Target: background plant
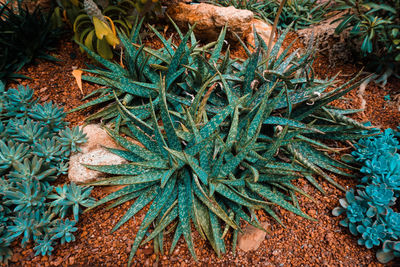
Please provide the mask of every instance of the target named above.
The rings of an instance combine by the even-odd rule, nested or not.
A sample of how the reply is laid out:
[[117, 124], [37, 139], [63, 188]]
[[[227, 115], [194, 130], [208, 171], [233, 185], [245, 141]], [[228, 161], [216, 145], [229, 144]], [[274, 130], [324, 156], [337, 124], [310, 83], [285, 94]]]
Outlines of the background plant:
[[[70, 153], [79, 151], [78, 145], [86, 141], [86, 135], [77, 127], [72, 129], [67, 128], [64, 121], [65, 115], [62, 109], [49, 102], [42, 105], [33, 99], [33, 90], [20, 86], [16, 89], [5, 90], [4, 84], [0, 82], [0, 261], [6, 261], [12, 256], [11, 243], [21, 237], [21, 244], [24, 248], [33, 239], [36, 255], [50, 255], [58, 241], [62, 243], [75, 241], [73, 234], [77, 229], [75, 226], [82, 208], [94, 204], [90, 196], [91, 187], [80, 187], [72, 183], [55, 187], [50, 184], [55, 181], [58, 175], [67, 173]], [[66, 217], [73, 212], [73, 221]]]
[[340, 19], [341, 22], [336, 29], [336, 33], [340, 33], [346, 29], [350, 29], [350, 37], [356, 44], [358, 50], [358, 54], [367, 61], [370, 68], [379, 74], [384, 74], [383, 81], [392, 74], [398, 76], [399, 71], [400, 53], [400, 19], [398, 14], [400, 13], [400, 3], [396, 0], [390, 0], [386, 1], [380, 0], [376, 1], [356, 0], [338, 0], [336, 9], [346, 11]]
[[[316, 0], [287, 0], [280, 15], [278, 27], [280, 29], [285, 29], [290, 26], [294, 30], [305, 28], [313, 24], [318, 23], [325, 19], [327, 14], [331, 10], [329, 2], [320, 3]], [[248, 1], [242, 0], [213, 0], [212, 3], [223, 6], [233, 6], [239, 9], [246, 9], [254, 12], [258, 17], [267, 21], [272, 24], [276, 16], [281, 1], [274, 0], [270, 1], [264, 1], [252, 0]]]
[[[101, 88], [87, 97], [97, 97], [76, 110], [99, 104], [107, 107], [87, 119], [100, 119], [109, 125], [108, 132], [125, 150], [109, 149], [128, 160], [129, 164], [87, 167], [110, 174], [114, 176], [91, 184], [100, 186], [111, 185], [126, 185], [123, 189], [109, 195], [98, 202], [92, 208], [114, 200], [108, 207], [113, 207], [132, 199], [136, 199], [134, 203], [113, 229], [113, 232], [149, 203], [150, 207], [137, 233], [130, 256], [130, 262], [141, 244], [154, 239], [155, 252], [163, 251], [163, 236], [170, 224], [174, 233], [171, 252], [182, 235], [195, 258], [191, 229], [192, 223], [203, 238], [208, 240], [218, 255], [226, 251], [224, 237], [229, 229], [233, 229], [233, 250], [235, 246], [241, 218], [260, 229], [255, 210], [263, 209], [281, 224], [273, 207], [280, 206], [301, 216], [312, 219], [300, 210], [295, 192], [308, 195], [290, 182], [302, 175], [323, 192], [312, 174], [317, 173], [336, 186], [342, 189], [324, 170], [350, 176], [338, 168], [352, 168], [347, 165], [333, 159], [322, 151], [338, 152], [319, 140], [353, 140], [365, 135], [360, 131], [368, 128], [344, 115], [355, 111], [342, 110], [327, 104], [340, 97], [358, 85], [350, 82], [329, 92], [324, 91], [335, 82], [315, 79], [311, 66], [314, 54], [311, 45], [305, 54], [289, 53], [289, 48], [278, 54], [288, 30], [279, 38], [268, 59], [263, 58], [267, 47], [263, 40], [256, 35], [257, 49], [253, 53], [244, 46], [249, 58], [243, 61], [230, 58], [229, 48], [222, 53], [226, 30], [222, 31], [218, 41], [200, 47], [191, 29], [186, 35], [176, 28], [182, 42], [176, 46], [171, 39], [167, 40], [155, 29], [150, 27], [165, 46], [157, 51], [142, 45], [139, 37], [140, 23], [134, 27], [131, 39], [122, 33], [119, 37], [124, 48], [123, 67], [118, 63], [106, 60], [83, 46], [87, 53], [105, 67], [85, 70], [97, 76], [82, 76], [85, 80], [99, 84]], [[139, 146], [118, 134], [138, 140], [144, 146]], [[150, 225], [154, 225], [154, 230], [150, 232]]]
[[54, 49], [61, 32], [59, 28], [54, 29], [50, 22], [51, 13], [46, 14], [41, 11], [40, 7], [36, 7], [31, 13], [26, 6], [22, 6], [20, 2], [18, 2], [17, 8], [11, 8], [13, 1], [0, 5], [0, 81], [4, 82], [10, 79], [23, 78], [25, 77], [17, 73], [24, 65], [34, 63], [36, 58], [40, 58], [53, 61], [57, 59], [47, 53]]
[[337, 207], [332, 211], [336, 217], [345, 212], [346, 218], [339, 223], [343, 226], [348, 227], [352, 234], [361, 237], [358, 241], [358, 245], [364, 245], [369, 249], [377, 246], [381, 248], [377, 253], [377, 257], [380, 262], [384, 263], [388, 262], [396, 257], [400, 257], [400, 213], [395, 211], [394, 208], [397, 199], [400, 195], [400, 156], [397, 152], [400, 147], [399, 142], [395, 135], [400, 136], [399, 134], [387, 128], [380, 136], [361, 139], [356, 145], [356, 149], [352, 154], [355, 160], [362, 166], [360, 170], [365, 176], [361, 180], [362, 184], [357, 186], [356, 192], [352, 189], [346, 193], [346, 199], [340, 199], [341, 207]]
[[161, 7], [158, 1], [146, 0], [133, 0], [111, 1], [107, 5], [102, 1], [86, 0], [82, 1], [74, 0], [59, 1], [59, 5], [56, 9], [57, 16], [53, 16], [53, 22], [58, 25], [62, 24], [62, 21], [69, 21], [74, 31], [74, 40], [80, 43], [84, 43], [88, 48], [98, 53], [104, 58], [109, 59], [113, 58], [113, 48], [119, 47], [120, 43], [116, 33], [117, 29], [129, 35], [133, 23], [138, 16], [146, 16], [153, 13]]

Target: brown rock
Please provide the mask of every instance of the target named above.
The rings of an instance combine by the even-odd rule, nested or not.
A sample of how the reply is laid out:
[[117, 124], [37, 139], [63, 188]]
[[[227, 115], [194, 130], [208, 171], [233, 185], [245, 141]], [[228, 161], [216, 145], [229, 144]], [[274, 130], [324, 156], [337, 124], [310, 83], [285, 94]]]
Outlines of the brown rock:
[[246, 39], [248, 43], [254, 46], [255, 46], [254, 37], [254, 30], [257, 32], [267, 45], [268, 45], [269, 39], [272, 32], [272, 26], [262, 20], [258, 19], [254, 19], [250, 22], [251, 32], [247, 35]]
[[186, 28], [188, 24], [192, 25], [196, 24], [195, 32], [198, 37], [209, 40], [215, 41], [218, 37], [222, 28], [226, 25], [230, 26], [227, 38], [231, 40], [237, 40], [232, 33], [233, 31], [240, 36], [244, 41], [247, 35], [251, 32], [251, 23], [254, 18], [252, 11], [237, 9], [232, 6], [226, 7], [220, 7], [213, 5], [204, 3], [196, 4], [191, 4], [179, 3], [175, 5], [170, 5], [167, 11], [168, 15], [176, 22], [179, 27]]
[[[243, 233], [239, 233], [238, 238], [238, 248], [246, 252], [252, 250], [256, 250], [261, 244], [265, 238], [266, 232], [255, 227], [251, 225], [247, 225], [243, 230]], [[268, 225], [269, 227], [269, 223], [265, 222], [264, 222], [260, 224], [263, 228], [267, 228]]]

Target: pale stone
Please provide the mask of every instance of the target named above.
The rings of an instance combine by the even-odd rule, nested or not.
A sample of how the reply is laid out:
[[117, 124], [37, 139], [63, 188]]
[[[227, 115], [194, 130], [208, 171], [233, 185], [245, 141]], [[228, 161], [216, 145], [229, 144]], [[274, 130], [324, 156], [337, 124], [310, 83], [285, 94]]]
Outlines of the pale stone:
[[117, 148], [119, 147], [103, 128], [100, 125], [96, 124], [89, 124], [82, 128], [83, 132], [87, 135], [88, 139], [88, 141], [82, 145], [80, 147], [82, 151], [81, 153], [87, 153], [93, 150], [102, 148], [103, 147]]
[[82, 164], [93, 165], [116, 165], [128, 162], [126, 160], [114, 154], [103, 148], [99, 148], [101, 149], [96, 149], [87, 153], [73, 155], [70, 159], [70, 163], [68, 175], [70, 181], [77, 183], [82, 183], [95, 180], [106, 176], [106, 174], [93, 170], [87, 168]]
[[110, 152], [104, 147], [115, 148], [120, 148], [107, 133], [107, 132], [98, 125], [93, 124], [84, 127], [83, 132], [88, 136], [88, 142], [84, 144], [80, 147], [82, 152], [71, 155], [69, 165], [68, 177], [71, 182], [79, 183], [83, 183], [95, 180], [106, 176], [106, 174], [97, 171], [91, 170], [81, 164], [96, 165], [116, 165], [126, 163], [126, 160]]
[[[253, 250], [257, 250], [263, 241], [265, 240], [266, 232], [255, 227], [251, 225], [247, 225], [243, 230], [243, 233], [239, 233], [238, 236], [238, 248], [246, 252]], [[265, 222], [260, 224], [265, 230], [269, 225], [269, 223]]]

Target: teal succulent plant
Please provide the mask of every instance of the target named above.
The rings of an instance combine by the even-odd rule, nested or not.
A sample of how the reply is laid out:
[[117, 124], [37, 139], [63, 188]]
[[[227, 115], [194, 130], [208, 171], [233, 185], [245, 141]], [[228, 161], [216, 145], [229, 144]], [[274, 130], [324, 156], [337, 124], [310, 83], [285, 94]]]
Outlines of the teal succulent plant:
[[358, 149], [352, 153], [356, 160], [363, 164], [360, 170], [361, 173], [366, 174], [361, 180], [362, 185], [358, 185], [357, 195], [352, 189], [346, 193], [346, 199], [340, 199], [341, 207], [337, 207], [332, 211], [333, 215], [338, 216], [342, 214], [346, 211], [346, 218], [339, 223], [348, 228], [353, 235], [361, 235], [358, 243], [369, 248], [382, 244], [382, 249], [377, 252], [377, 258], [381, 263], [386, 263], [399, 256], [400, 224], [400, 214], [394, 211], [391, 207], [395, 207], [396, 201], [399, 196], [399, 184], [400, 180], [399, 171], [400, 156], [397, 152], [399, 146], [399, 142], [396, 138], [400, 137], [398, 133], [388, 128], [378, 136], [362, 139], [354, 146]]
[[365, 191], [359, 191], [359, 194], [364, 197], [370, 207], [367, 213], [367, 217], [372, 217], [376, 214], [380, 214], [382, 215], [387, 213], [387, 208], [395, 204], [396, 199], [392, 190], [388, 188], [384, 185], [369, 185], [365, 187]]
[[79, 145], [83, 144], [83, 143], [87, 142], [87, 138], [85, 134], [84, 135], [83, 130], [78, 127], [75, 127], [71, 129], [70, 128], [66, 128], [63, 130], [59, 132], [59, 138], [58, 140], [63, 147], [68, 148], [67, 151], [73, 152], [81, 152]]
[[56, 226], [52, 231], [53, 236], [51, 238], [52, 240], [59, 239], [61, 244], [65, 244], [65, 242], [71, 242], [75, 241], [75, 237], [72, 232], [77, 232], [78, 228], [74, 226], [76, 225], [76, 221], [75, 221], [67, 219], [65, 221], [59, 220], [59, 221], [56, 225]]
[[73, 213], [75, 221], [78, 221], [79, 215], [82, 212], [81, 207], [89, 207], [93, 205], [94, 201], [89, 197], [92, 187], [84, 187], [78, 186], [74, 183], [69, 184], [65, 184], [61, 186], [55, 188], [55, 193], [48, 196], [49, 199], [52, 199], [51, 206], [54, 207], [55, 212], [59, 213], [62, 219], [66, 216], [71, 208]]
[[352, 153], [356, 160], [360, 162], [363, 162], [367, 160], [372, 160], [372, 159], [381, 155], [391, 154], [395, 154], [400, 147], [399, 141], [395, 137], [396, 132], [391, 129], [386, 129], [383, 133], [375, 137], [365, 138], [359, 140], [355, 145], [356, 149]]
[[47, 235], [42, 239], [38, 239], [36, 242], [37, 245], [34, 248], [35, 252], [35, 256], [40, 255], [44, 256], [51, 253], [54, 249], [53, 245], [53, 241], [50, 239], [48, 235]]
[[346, 214], [346, 218], [340, 222], [341, 225], [349, 228], [350, 232], [354, 235], [358, 235], [357, 224], [367, 219], [366, 213], [368, 208], [363, 198], [359, 197], [360, 196], [355, 196], [353, 188], [352, 190], [346, 191], [346, 199], [340, 199], [340, 203], [341, 207], [337, 207], [332, 211], [333, 215], [338, 216], [345, 212]]
[[383, 243], [383, 245], [382, 250], [378, 251], [377, 253], [377, 257], [379, 261], [383, 263], [387, 263], [397, 257], [400, 257], [400, 241], [392, 241], [388, 240]]
[[376, 223], [376, 222], [372, 224], [369, 220], [365, 220], [364, 219], [363, 224], [357, 226], [357, 231], [361, 234], [361, 238], [357, 241], [359, 245], [364, 245], [367, 247], [366, 248], [370, 249], [374, 246], [378, 246], [385, 240], [386, 236], [386, 232], [385, 225]]
[[[10, 244], [20, 236], [22, 247], [32, 240], [35, 242], [34, 249], [37, 255], [50, 255], [57, 243], [71, 242], [75, 239], [72, 233], [76, 231], [76, 224], [80, 210], [79, 204], [88, 206], [94, 201], [89, 197], [91, 188], [68, 185], [67, 200], [62, 206], [54, 205], [50, 197], [54, 189], [50, 184], [61, 173], [65, 173], [68, 169], [68, 155], [73, 151], [77, 151], [77, 145], [86, 141], [86, 137], [79, 128], [67, 129], [64, 120], [65, 112], [52, 103], [41, 105], [32, 99], [33, 93], [32, 89], [21, 87], [4, 91], [4, 86], [0, 81], [0, 107], [0, 123], [4, 134], [0, 136], [0, 257], [0, 261], [7, 261], [11, 256]], [[69, 216], [69, 207], [73, 207], [74, 221], [62, 218]], [[59, 186], [54, 190], [59, 190]], [[62, 214], [57, 213], [62, 210]]]
[[384, 218], [384, 220], [386, 227], [387, 232], [391, 235], [391, 238], [396, 239], [400, 239], [400, 213], [396, 212], [395, 213], [392, 209], [388, 209], [388, 211]]
[[54, 104], [50, 101], [43, 104], [44, 105], [37, 104], [33, 106], [32, 107], [29, 113], [29, 115], [31, 118], [43, 123], [45, 125], [50, 128], [51, 131], [58, 132], [64, 129], [66, 125], [64, 121], [66, 114], [63, 109]]

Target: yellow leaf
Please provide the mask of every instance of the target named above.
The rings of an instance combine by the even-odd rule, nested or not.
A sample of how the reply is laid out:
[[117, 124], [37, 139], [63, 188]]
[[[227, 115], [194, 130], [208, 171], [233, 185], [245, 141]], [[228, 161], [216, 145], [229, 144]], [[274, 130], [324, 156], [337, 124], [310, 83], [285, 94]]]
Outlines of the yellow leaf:
[[104, 22], [100, 20], [96, 17], [93, 17], [93, 23], [95, 27], [95, 29], [96, 35], [99, 40], [103, 40], [104, 36], [105, 37], [108, 43], [112, 46], [119, 44], [119, 41], [117, 37], [109, 26]]
[[84, 43], [85, 46], [89, 48], [89, 49], [93, 51], [93, 43], [92, 45], [93, 41], [94, 32], [93, 30], [88, 33]]
[[111, 33], [112, 35], [113, 33], [109, 26], [104, 22], [100, 20], [96, 17], [94, 15], [93, 19], [93, 23], [94, 25], [97, 38], [101, 40], [105, 36]]
[[82, 81], [81, 77], [82, 75], [82, 70], [76, 69], [72, 71], [72, 74], [75, 78], [79, 88], [83, 96], [84, 92], [83, 94]]

